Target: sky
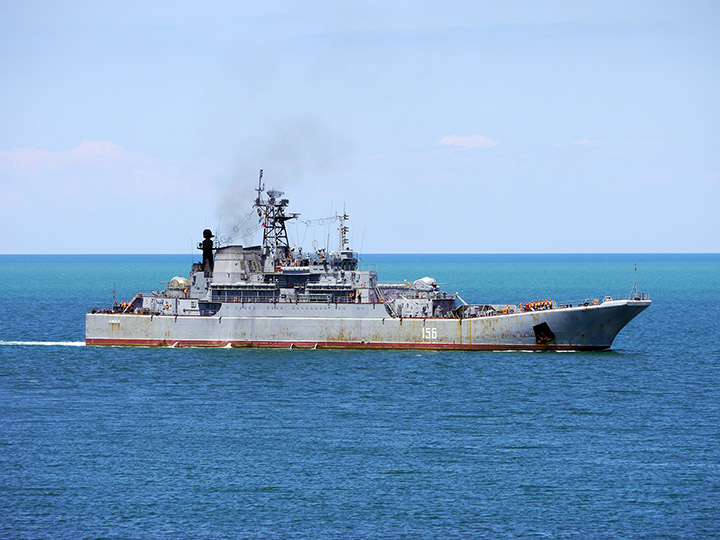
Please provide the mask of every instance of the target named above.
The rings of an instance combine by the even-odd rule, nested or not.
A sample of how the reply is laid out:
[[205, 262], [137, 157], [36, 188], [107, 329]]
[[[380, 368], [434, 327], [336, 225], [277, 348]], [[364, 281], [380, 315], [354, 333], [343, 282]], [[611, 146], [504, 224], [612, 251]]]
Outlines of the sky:
[[337, 247], [337, 222], [322, 219], [347, 210], [352, 248], [365, 253], [565, 253], [720, 252], [720, 4], [716, 2], [493, 2], [452, 0], [445, 2], [314, 1], [220, 2], [0, 2], [0, 253], [196, 253], [204, 228], [209, 227], [222, 239], [248, 245], [260, 242], [257, 221], [250, 213], [259, 170], [263, 168], [266, 187], [284, 191], [292, 211], [302, 215], [287, 228], [293, 244]]

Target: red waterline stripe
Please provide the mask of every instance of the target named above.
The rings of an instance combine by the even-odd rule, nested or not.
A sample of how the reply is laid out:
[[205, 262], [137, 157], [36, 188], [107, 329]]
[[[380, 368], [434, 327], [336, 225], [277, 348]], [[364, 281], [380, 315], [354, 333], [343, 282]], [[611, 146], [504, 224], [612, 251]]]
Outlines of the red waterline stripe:
[[316, 341], [238, 341], [216, 340], [181, 340], [136, 339], [86, 338], [86, 344], [100, 346], [157, 346], [180, 347], [240, 347], [267, 348], [294, 348], [311, 349], [318, 348], [353, 349], [404, 349], [427, 350], [563, 350], [594, 351], [608, 349], [608, 346], [580, 346], [553, 344], [547, 345], [478, 344], [431, 343], [375, 342]]

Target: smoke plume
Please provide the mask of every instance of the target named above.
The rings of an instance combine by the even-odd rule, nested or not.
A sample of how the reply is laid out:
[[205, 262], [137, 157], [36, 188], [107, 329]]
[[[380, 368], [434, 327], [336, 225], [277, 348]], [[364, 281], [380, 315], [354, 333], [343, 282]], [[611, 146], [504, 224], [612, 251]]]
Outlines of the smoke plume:
[[263, 182], [267, 189], [274, 188], [284, 191], [292, 189], [295, 193], [308, 180], [324, 175], [335, 167], [340, 153], [340, 138], [319, 121], [308, 118], [298, 118], [279, 124], [256, 138], [240, 152], [236, 162], [228, 176], [231, 180], [222, 188], [218, 209], [218, 240], [221, 244], [238, 243], [248, 245], [259, 241], [259, 219], [252, 206], [256, 197], [259, 170], [264, 169]]

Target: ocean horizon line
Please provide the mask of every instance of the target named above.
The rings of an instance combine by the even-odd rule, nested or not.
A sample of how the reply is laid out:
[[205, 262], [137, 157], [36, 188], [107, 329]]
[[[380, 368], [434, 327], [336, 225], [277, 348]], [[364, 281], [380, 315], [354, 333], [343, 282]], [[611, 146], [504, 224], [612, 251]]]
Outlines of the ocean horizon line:
[[[368, 252], [359, 254], [362, 256], [472, 256], [689, 256], [693, 255], [700, 256], [720, 256], [720, 252], [463, 252]], [[89, 257], [128, 257], [132, 256], [153, 257], [184, 257], [201, 258], [200, 254], [178, 253], [0, 253], [0, 257], [72, 257], [76, 256]]]

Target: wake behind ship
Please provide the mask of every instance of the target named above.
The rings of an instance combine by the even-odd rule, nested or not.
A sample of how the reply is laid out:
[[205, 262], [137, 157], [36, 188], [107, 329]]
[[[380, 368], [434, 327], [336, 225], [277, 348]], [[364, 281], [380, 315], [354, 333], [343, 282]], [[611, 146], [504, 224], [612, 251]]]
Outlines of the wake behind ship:
[[621, 329], [652, 303], [644, 293], [637, 293], [637, 287], [624, 299], [609, 297], [573, 305], [544, 300], [519, 304], [467, 304], [457, 295], [442, 291], [434, 279], [426, 276], [411, 283], [379, 283], [376, 271], [360, 269], [358, 254], [348, 246], [347, 214], [338, 215], [339, 247], [337, 253], [315, 248], [310, 254], [290, 246], [285, 224], [299, 215], [285, 213], [290, 201], [277, 190], [265, 190], [261, 172], [254, 204], [263, 233], [262, 245], [249, 247], [238, 245], [215, 247], [211, 230], [204, 231], [203, 262], [193, 264], [189, 278], [174, 277], [167, 289], [147, 295], [138, 293], [129, 301], [104, 309], [93, 308], [86, 316], [86, 341], [87, 345], [261, 347], [404, 349], [445, 349], [600, 350], [609, 348]]

